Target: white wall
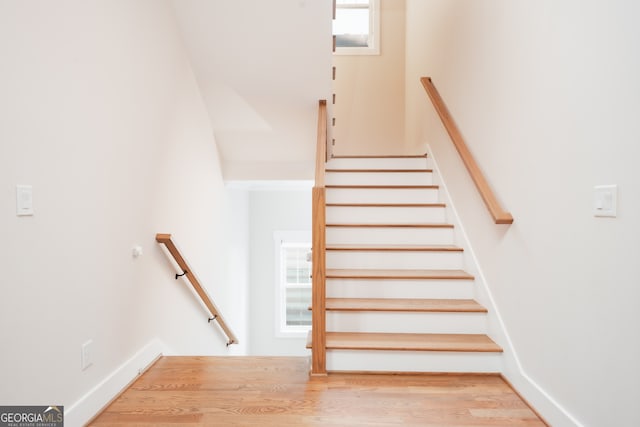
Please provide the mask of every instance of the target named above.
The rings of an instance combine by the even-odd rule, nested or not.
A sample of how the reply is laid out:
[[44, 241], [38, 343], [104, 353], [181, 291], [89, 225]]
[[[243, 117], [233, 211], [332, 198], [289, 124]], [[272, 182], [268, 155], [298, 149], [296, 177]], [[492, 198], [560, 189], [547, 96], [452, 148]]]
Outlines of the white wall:
[[240, 341], [239, 345], [234, 345], [229, 348], [233, 354], [246, 355], [250, 346], [250, 339], [251, 333], [248, 320], [249, 316], [250, 252], [250, 224], [249, 193], [245, 190], [226, 186], [227, 201], [225, 225], [227, 225], [225, 242], [226, 254], [226, 273], [225, 285], [230, 299], [229, 312], [223, 314], [233, 316], [231, 320], [234, 333], [238, 335]]
[[331, 97], [331, 0], [280, 0], [276, 1], [254, 0], [233, 1], [225, 0], [172, 0], [183, 39], [192, 59], [195, 73], [211, 118], [226, 180], [281, 180], [312, 179], [315, 154], [318, 100]]
[[[407, 0], [407, 136], [421, 149], [426, 142], [432, 146], [504, 322], [523, 370], [512, 359], [505, 373], [553, 425], [639, 426], [640, 415], [635, 407], [640, 398], [637, 385], [640, 380], [639, 288], [635, 267], [640, 226], [640, 193], [635, 188], [640, 178], [635, 162], [640, 157], [640, 79], [640, 28], [636, 23], [640, 5], [622, 0], [599, 2], [544, 0], [536, 2], [504, 0]], [[494, 226], [439, 122], [418, 80], [420, 76], [431, 76], [495, 190], [515, 219], [512, 226]], [[614, 219], [593, 218], [593, 185], [618, 184], [619, 216]]]
[[[139, 364], [147, 363], [160, 349], [177, 354], [226, 354], [225, 341], [215, 326], [207, 324], [205, 313], [183, 283], [173, 279], [174, 270], [154, 238], [156, 232], [172, 232], [189, 261], [227, 316], [243, 330], [241, 314], [234, 315], [237, 295], [225, 288], [224, 207], [226, 203], [218, 158], [209, 118], [175, 25], [172, 10], [164, 0], [115, 0], [86, 2], [77, 0], [15, 2], [2, 0], [0, 4], [0, 225], [1, 247], [0, 350], [0, 401], [4, 404], [63, 404], [71, 412], [68, 425], [76, 425], [90, 417], [108, 395], [126, 383]], [[15, 217], [15, 184], [33, 184], [35, 216]], [[84, 371], [80, 370], [80, 347], [87, 339], [93, 339], [93, 366]], [[140, 259], [131, 258], [132, 245], [141, 244], [145, 253]]]
[[333, 62], [336, 69], [336, 78], [333, 85], [336, 101], [333, 111], [337, 122], [332, 132], [336, 142], [333, 150], [335, 155], [356, 154], [401, 154], [405, 152], [404, 147], [405, 71], [405, 0], [381, 0], [380, 22], [381, 40], [380, 55], [334, 55]]
[[260, 190], [250, 191], [250, 286], [249, 307], [250, 341], [249, 354], [276, 356], [310, 355], [310, 351], [305, 349], [306, 337], [294, 338], [276, 337], [276, 274], [274, 240], [274, 231], [311, 231], [311, 183], [307, 189]]

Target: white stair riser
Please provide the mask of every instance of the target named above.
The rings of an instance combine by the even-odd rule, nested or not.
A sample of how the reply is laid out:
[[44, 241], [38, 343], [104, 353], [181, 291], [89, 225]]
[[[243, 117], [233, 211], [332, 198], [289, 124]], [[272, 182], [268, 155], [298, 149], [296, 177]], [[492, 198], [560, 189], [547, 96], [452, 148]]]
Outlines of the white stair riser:
[[438, 189], [427, 188], [425, 189], [408, 189], [404, 188], [384, 189], [341, 188], [326, 188], [326, 203], [376, 203], [380, 204], [407, 203], [434, 203], [438, 202]]
[[326, 316], [327, 331], [336, 332], [369, 332], [392, 333], [440, 333], [463, 334], [487, 334], [486, 313], [456, 313], [406, 312], [359, 312], [327, 311]]
[[338, 172], [327, 172], [325, 176], [325, 184], [328, 185], [428, 185], [432, 184], [432, 172]]
[[377, 351], [327, 350], [327, 370], [332, 371], [369, 371], [392, 372], [463, 372], [496, 373], [501, 371], [501, 353], [435, 352], [399, 351]]
[[453, 228], [410, 228], [358, 227], [327, 227], [326, 232], [326, 240], [327, 244], [333, 243], [338, 244], [405, 244], [409, 245], [414, 244], [453, 244], [454, 238]]
[[354, 251], [328, 250], [326, 253], [326, 267], [332, 269], [461, 269], [463, 265], [463, 259], [462, 252], [456, 251], [366, 251]]
[[422, 169], [430, 167], [430, 159], [423, 157], [418, 158], [331, 158], [326, 164], [326, 169]]
[[[350, 350], [327, 350], [327, 370], [332, 371], [410, 372], [481, 372], [493, 373], [502, 371], [502, 353], [468, 352]], [[416, 312], [358, 312], [329, 310], [326, 314], [327, 331], [346, 332], [486, 334], [488, 318], [486, 313]], [[326, 293], [328, 298], [399, 298], [422, 299], [473, 299], [475, 292], [474, 280], [429, 279], [330, 279], [326, 279]], [[328, 250], [326, 254], [327, 269], [464, 269], [465, 256], [462, 252], [374, 251], [361, 251]], [[455, 243], [454, 230], [449, 227], [329, 227], [326, 231], [326, 244], [450, 245]], [[445, 207], [378, 207], [328, 206], [326, 210], [327, 224], [445, 224], [447, 220]], [[440, 198], [439, 189], [407, 189], [327, 188], [325, 202], [343, 204], [405, 204], [438, 203]], [[406, 185], [430, 185], [438, 179], [431, 173], [403, 172], [329, 172], [326, 176], [327, 185], [397, 186]], [[432, 167], [428, 158], [393, 159], [385, 158], [370, 159], [332, 159], [326, 164], [329, 169], [423, 169]]]
[[446, 219], [445, 207], [359, 207], [347, 206], [343, 207], [335, 206], [326, 206], [326, 219], [327, 223], [350, 223], [367, 224], [386, 223], [399, 224], [422, 223], [444, 223]]
[[425, 299], [474, 299], [474, 282], [470, 280], [372, 280], [350, 279], [326, 279], [326, 293], [328, 298], [402, 298]]

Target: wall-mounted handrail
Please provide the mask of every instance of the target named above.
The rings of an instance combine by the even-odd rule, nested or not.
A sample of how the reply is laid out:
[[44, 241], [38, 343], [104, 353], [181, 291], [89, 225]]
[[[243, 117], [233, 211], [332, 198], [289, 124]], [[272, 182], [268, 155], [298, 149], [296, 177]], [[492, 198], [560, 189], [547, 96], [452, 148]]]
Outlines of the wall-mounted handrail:
[[200, 298], [212, 315], [207, 321], [216, 320], [228, 338], [227, 345], [233, 344], [237, 344], [238, 340], [234, 333], [229, 328], [220, 312], [198, 280], [192, 270], [171, 239], [171, 234], [156, 234], [156, 241], [161, 244], [164, 244], [182, 271], [181, 274], [175, 273], [176, 280], [181, 276], [185, 276], [189, 281]]
[[511, 214], [503, 209], [467, 146], [463, 137], [444, 102], [432, 81], [431, 77], [422, 77], [421, 82], [431, 100], [460, 156], [477, 188], [483, 200], [496, 224], [509, 224], [513, 223], [513, 218]]
[[311, 375], [326, 375], [326, 318], [325, 303], [326, 295], [325, 280], [326, 272], [325, 251], [326, 247], [325, 232], [326, 221], [325, 212], [325, 184], [324, 180], [325, 170], [325, 163], [327, 159], [327, 127], [327, 111], [326, 100], [320, 100], [318, 112], [318, 128], [316, 154], [315, 184], [312, 191], [312, 333], [312, 360]]

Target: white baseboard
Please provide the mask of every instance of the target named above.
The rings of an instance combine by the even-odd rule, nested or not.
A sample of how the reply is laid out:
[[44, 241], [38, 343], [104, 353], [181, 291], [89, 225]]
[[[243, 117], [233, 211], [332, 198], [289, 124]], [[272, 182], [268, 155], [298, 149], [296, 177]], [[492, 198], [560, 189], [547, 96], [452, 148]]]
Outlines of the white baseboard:
[[530, 377], [519, 366], [518, 369], [510, 370], [507, 368], [503, 375], [505, 378], [527, 403], [531, 405], [538, 413], [550, 426], [557, 427], [584, 427], [581, 423]]
[[68, 427], [78, 427], [82, 426], [92, 419], [96, 414], [108, 404], [126, 387], [161, 355], [168, 352], [167, 348], [161, 341], [154, 339], [116, 369], [71, 406], [65, 408], [65, 425]]
[[490, 323], [495, 326], [493, 332], [496, 336], [492, 337], [504, 348], [502, 368], [502, 375], [523, 398], [553, 427], [584, 427], [581, 423], [543, 388], [537, 383], [524, 371], [517, 353], [491, 291], [457, 211], [448, 191], [446, 183], [430, 145], [427, 143], [427, 151], [433, 163], [433, 168], [452, 214], [457, 225], [457, 232], [474, 266], [470, 271], [476, 278], [476, 283], [485, 297], [481, 301], [489, 310]]

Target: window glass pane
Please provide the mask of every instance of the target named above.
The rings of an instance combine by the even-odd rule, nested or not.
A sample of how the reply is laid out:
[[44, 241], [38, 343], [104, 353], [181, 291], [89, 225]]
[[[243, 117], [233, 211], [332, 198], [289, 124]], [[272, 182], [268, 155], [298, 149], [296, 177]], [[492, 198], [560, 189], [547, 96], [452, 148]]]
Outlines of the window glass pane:
[[285, 328], [290, 326], [293, 330], [303, 327], [307, 327], [311, 325], [311, 313], [308, 309], [311, 303], [311, 263], [308, 259], [308, 255], [311, 249], [309, 243], [280, 242], [282, 267], [281, 289], [284, 305], [281, 309], [282, 323]]
[[307, 287], [303, 288], [286, 288], [286, 326], [311, 326], [311, 312], [308, 308], [311, 301], [311, 287]]
[[336, 16], [333, 27], [333, 33], [337, 35], [344, 34], [369, 34], [369, 8], [363, 9], [337, 9]]
[[334, 24], [333, 31], [336, 36], [336, 47], [368, 47], [369, 43], [369, 8], [363, 9], [337, 9]]
[[335, 38], [335, 48], [334, 55], [376, 55], [380, 54], [380, 0], [336, 0], [335, 17], [333, 24], [333, 34]]
[[369, 47], [368, 35], [352, 35], [345, 34], [341, 35], [336, 35], [336, 47], [362, 47], [364, 48]]
[[285, 261], [286, 280], [286, 284], [306, 284], [311, 283], [310, 275], [311, 269], [311, 263], [307, 259], [307, 255], [310, 250], [310, 247], [289, 247], [283, 246], [283, 257]]

